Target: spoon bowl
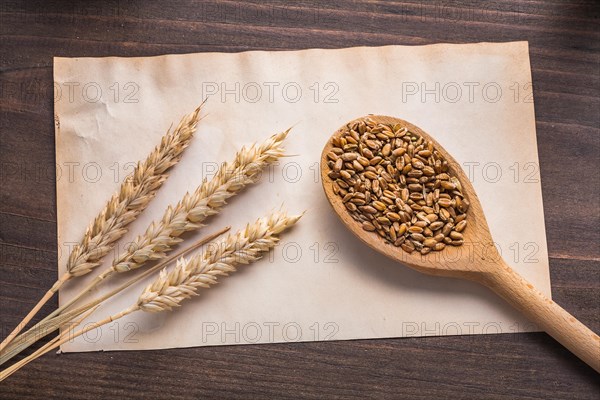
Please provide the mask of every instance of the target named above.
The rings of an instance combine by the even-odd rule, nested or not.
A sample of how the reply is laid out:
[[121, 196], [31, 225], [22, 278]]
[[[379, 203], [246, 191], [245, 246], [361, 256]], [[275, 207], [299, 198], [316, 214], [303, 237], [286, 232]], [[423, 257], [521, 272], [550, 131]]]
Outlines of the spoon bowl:
[[[335, 194], [332, 187], [333, 180], [328, 176], [327, 155], [333, 147], [330, 139], [324, 147], [321, 158], [321, 171], [323, 187], [327, 198], [335, 212], [347, 228], [351, 231], [362, 241], [370, 247], [394, 260], [425, 273], [433, 275], [453, 276], [467, 278], [474, 275], [468, 272], [479, 272], [482, 267], [480, 262], [473, 263], [473, 251], [478, 251], [480, 256], [491, 259], [499, 259], [500, 255], [495, 247], [479, 200], [468, 178], [456, 160], [433, 138], [415, 125], [401, 119], [385, 116], [368, 116], [374, 122], [393, 125], [399, 124], [427, 140], [432, 141], [435, 147], [449, 163], [449, 172], [458, 178], [461, 183], [463, 193], [470, 203], [467, 213], [468, 226], [463, 233], [466, 246], [447, 246], [442, 252], [431, 252], [425, 255], [418, 252], [408, 253], [401, 248], [384, 242], [377, 234], [363, 230], [361, 224], [353, 219], [346, 209], [341, 197]], [[338, 135], [347, 127], [345, 125], [333, 134]], [[365, 118], [359, 118], [348, 123], [350, 125]]]
[[[333, 209], [346, 227], [364, 243], [375, 250], [400, 263], [426, 274], [466, 279], [480, 283], [490, 288], [524, 314], [539, 327], [543, 329], [597, 371], [600, 372], [600, 337], [543, 294], [512, 269], [502, 258], [495, 246], [480, 202], [470, 181], [458, 162], [431, 136], [418, 127], [406, 121], [394, 117], [369, 115], [368, 118], [377, 123], [392, 125], [399, 124], [414, 133], [433, 143], [435, 149], [449, 162], [449, 173], [459, 179], [463, 194], [470, 203], [467, 213], [467, 226], [463, 232], [464, 242], [463, 246], [447, 246], [440, 251], [432, 252], [424, 255], [417, 251], [410, 253], [383, 240], [377, 233], [364, 230], [359, 222], [353, 219], [343, 203], [342, 198], [333, 191], [333, 182], [328, 174], [330, 170], [327, 155], [334, 146], [329, 139], [323, 150], [321, 158], [321, 174], [323, 187], [327, 198]], [[362, 117], [347, 123], [335, 132], [331, 138], [338, 136], [350, 125], [363, 120], [368, 117]]]

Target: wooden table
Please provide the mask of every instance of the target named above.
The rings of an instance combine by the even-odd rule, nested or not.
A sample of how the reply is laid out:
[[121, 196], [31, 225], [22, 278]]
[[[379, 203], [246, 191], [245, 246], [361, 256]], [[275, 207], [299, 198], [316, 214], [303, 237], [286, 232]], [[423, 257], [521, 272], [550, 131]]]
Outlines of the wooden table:
[[[173, 1], [169, 3], [117, 0], [104, 2], [4, 2], [0, 7], [1, 29], [0, 238], [2, 336], [6, 335], [56, 278], [56, 211], [55, 197], [52, 56], [143, 56], [186, 52], [298, 49], [314, 47], [333, 48], [353, 46], [420, 45], [429, 43], [528, 40], [530, 44], [540, 162], [553, 293], [554, 299], [597, 333], [600, 329], [600, 218], [599, 137], [600, 107], [598, 7], [593, 0], [566, 2], [519, 1], [478, 3], [473, 1], [413, 2], [358, 1], [346, 2], [205, 2]], [[10, 378], [0, 386], [2, 398], [38, 398], [42, 395], [59, 398], [318, 398], [539, 398], [550, 399], [600, 398], [599, 376], [544, 333], [281, 344], [253, 346], [216, 347], [160, 351], [47, 355]], [[44, 310], [57, 306], [54, 300]]]

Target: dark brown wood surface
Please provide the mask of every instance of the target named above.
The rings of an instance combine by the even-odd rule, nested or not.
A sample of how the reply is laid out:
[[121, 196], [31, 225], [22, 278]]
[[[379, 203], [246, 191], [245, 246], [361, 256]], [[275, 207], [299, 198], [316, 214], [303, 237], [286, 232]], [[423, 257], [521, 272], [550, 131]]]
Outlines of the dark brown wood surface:
[[[600, 143], [599, 8], [596, 1], [512, 1], [508, 2], [440, 1], [231, 2], [135, 1], [114, 0], [105, 2], [49, 1], [4, 1], [0, 6], [0, 91], [0, 306], [2, 337], [8, 333], [56, 278], [56, 206], [55, 202], [52, 56], [146, 56], [170, 53], [346, 47], [364, 45], [420, 45], [429, 43], [528, 40], [530, 44], [540, 164], [553, 293], [556, 301], [596, 332], [600, 331]], [[317, 398], [487, 398], [600, 399], [599, 375], [543, 333], [326, 342], [202, 348], [160, 351], [47, 355], [0, 384], [1, 398]], [[44, 310], [57, 306], [54, 300]]]

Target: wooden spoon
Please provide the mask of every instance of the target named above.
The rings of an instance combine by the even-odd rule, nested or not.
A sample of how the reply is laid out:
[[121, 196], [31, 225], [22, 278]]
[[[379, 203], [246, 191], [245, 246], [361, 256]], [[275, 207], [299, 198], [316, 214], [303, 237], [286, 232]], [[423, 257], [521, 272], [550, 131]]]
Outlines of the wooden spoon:
[[[361, 224], [353, 219], [345, 207], [340, 196], [333, 192], [332, 181], [328, 176], [329, 171], [327, 155], [332, 149], [331, 139], [324, 147], [321, 159], [321, 173], [323, 186], [328, 200], [336, 213], [348, 229], [371, 248], [401, 263], [426, 274], [467, 279], [483, 284], [494, 291], [538, 326], [544, 330], [599, 373], [600, 371], [600, 337], [543, 294], [512, 269], [502, 258], [495, 247], [480, 203], [470, 181], [456, 160], [436, 141], [421, 129], [403, 120], [391, 117], [371, 115], [367, 117], [382, 124], [400, 124], [427, 140], [431, 140], [450, 165], [450, 172], [459, 179], [463, 193], [470, 202], [467, 217], [468, 224], [463, 233], [465, 245], [461, 246], [446, 246], [443, 250], [423, 255], [416, 251], [409, 254], [400, 248], [387, 243], [375, 233], [363, 230]], [[338, 135], [347, 127], [345, 125], [333, 134]], [[365, 116], [349, 123], [364, 120]]]

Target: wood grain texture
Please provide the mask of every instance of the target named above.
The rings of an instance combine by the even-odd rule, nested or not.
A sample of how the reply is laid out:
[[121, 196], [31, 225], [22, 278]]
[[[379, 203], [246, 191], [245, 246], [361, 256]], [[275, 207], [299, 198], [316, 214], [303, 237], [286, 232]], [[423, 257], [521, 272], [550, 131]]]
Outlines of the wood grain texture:
[[[110, 2], [42, 1], [5, 1], [0, 6], [0, 218], [0, 311], [3, 335], [9, 331], [56, 279], [56, 263], [61, 254], [56, 253], [52, 56], [145, 56], [169, 53], [346, 47], [360, 45], [455, 43], [491, 41], [529, 40], [530, 46], [542, 184], [554, 300], [597, 333], [600, 329], [600, 190], [599, 165], [600, 143], [599, 8], [595, 1], [486, 1], [401, 2], [397, 1], [206, 2], [172, 1], [167, 5], [157, 1]], [[399, 398], [513, 398], [598, 399], [600, 388], [596, 373], [545, 334], [518, 334], [305, 343], [138, 352], [47, 355], [0, 385], [1, 398], [169, 398]]]

